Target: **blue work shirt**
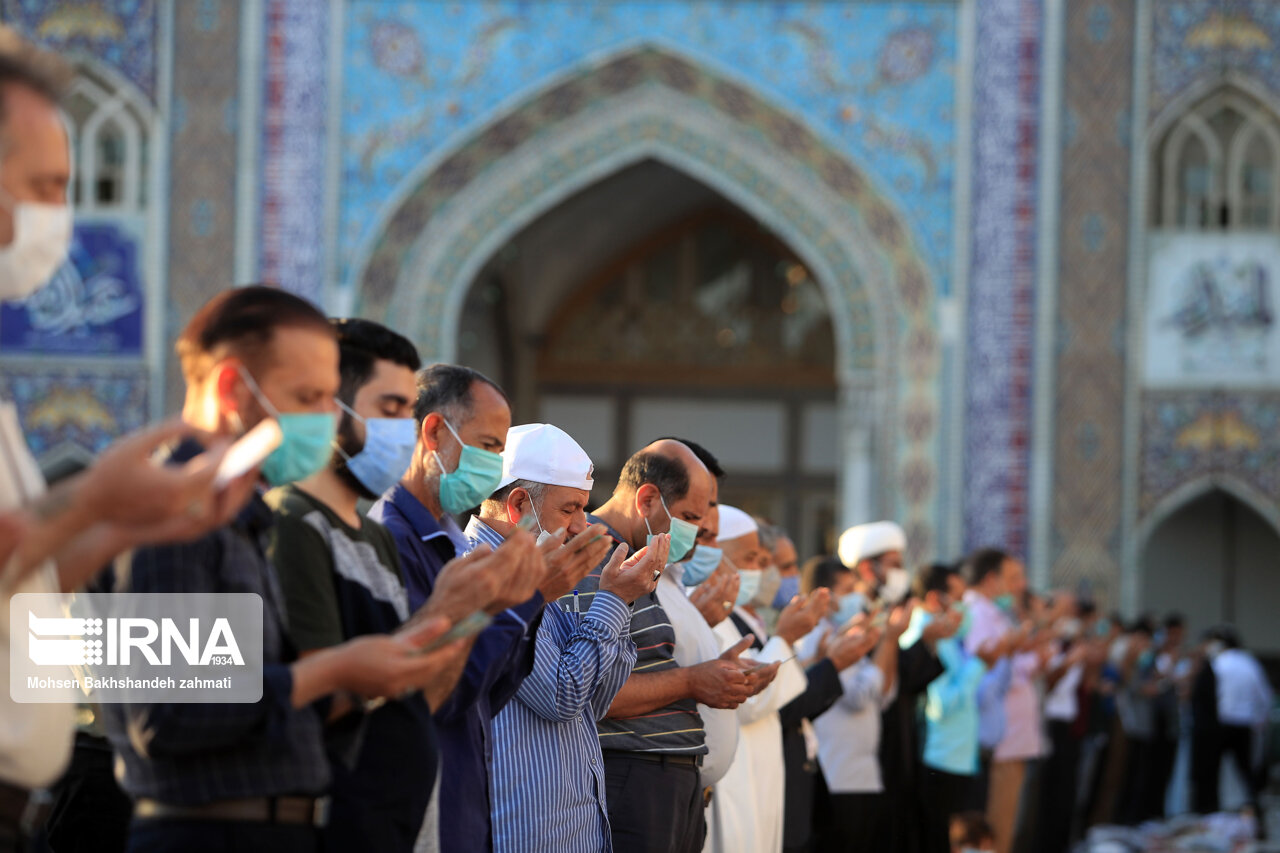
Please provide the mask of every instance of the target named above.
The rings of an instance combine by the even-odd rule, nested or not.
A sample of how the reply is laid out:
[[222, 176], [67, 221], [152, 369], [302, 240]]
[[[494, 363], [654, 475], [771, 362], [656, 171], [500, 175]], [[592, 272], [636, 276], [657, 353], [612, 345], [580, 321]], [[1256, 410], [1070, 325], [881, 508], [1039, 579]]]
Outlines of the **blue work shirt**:
[[[978, 689], [987, 668], [981, 659], [966, 652], [961, 642], [955, 636], [938, 640], [935, 648], [945, 671], [929, 684], [926, 691], [924, 765], [951, 774], [970, 776], [976, 775], [979, 768], [979, 724]], [[911, 648], [934, 617], [922, 608], [916, 608], [907, 630], [900, 639], [900, 648]]]
[[[537, 593], [532, 599], [495, 617], [493, 624], [479, 635], [455, 691], [434, 714], [441, 757], [441, 782], [439, 798], [440, 846], [442, 851], [491, 851], [489, 768], [492, 758], [492, 719], [511, 699], [533, 667], [535, 635], [544, 599]], [[442, 524], [412, 493], [397, 483], [371, 507], [368, 517], [386, 526], [395, 540], [413, 611], [427, 599], [446, 563], [458, 555], [454, 542]]]

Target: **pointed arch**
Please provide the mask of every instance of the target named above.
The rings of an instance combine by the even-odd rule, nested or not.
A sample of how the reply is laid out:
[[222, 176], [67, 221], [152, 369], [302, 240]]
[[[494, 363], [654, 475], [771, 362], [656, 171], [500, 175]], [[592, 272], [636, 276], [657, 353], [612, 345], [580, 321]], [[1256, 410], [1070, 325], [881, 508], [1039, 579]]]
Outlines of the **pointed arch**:
[[[67, 106], [64, 112], [76, 154], [75, 181], [78, 188], [77, 208], [87, 212], [102, 211], [134, 213], [144, 210], [147, 200], [146, 191], [150, 178], [149, 147], [156, 127], [156, 113], [149, 99], [133, 84], [107, 65], [91, 58], [81, 58], [75, 62], [75, 74], [64, 99]], [[118, 198], [104, 204], [96, 198], [96, 184], [105, 171], [99, 160], [100, 142], [113, 134], [119, 142], [121, 160], [118, 177]]]
[[1239, 478], [1228, 474], [1216, 474], [1195, 479], [1184, 484], [1160, 500], [1139, 524], [1135, 532], [1136, 553], [1140, 555], [1144, 553], [1152, 535], [1165, 521], [1196, 500], [1214, 491], [1221, 491], [1248, 507], [1267, 523], [1280, 536], [1280, 510], [1273, 501], [1253, 486]]
[[[1232, 226], [1275, 228], [1280, 224], [1280, 181], [1275, 168], [1280, 162], [1280, 112], [1267, 90], [1238, 75], [1229, 75], [1229, 80], [1194, 88], [1164, 109], [1153, 125], [1149, 136], [1151, 161], [1160, 174], [1154, 185], [1153, 224], [1161, 228], [1216, 228], [1215, 213], [1225, 210]], [[1264, 145], [1272, 168], [1267, 173], [1271, 184], [1264, 196], [1267, 214], [1265, 223], [1250, 222], [1249, 195], [1245, 186], [1249, 150], [1255, 140]], [[1198, 196], [1205, 204], [1205, 222], [1186, 221], [1187, 190], [1180, 170], [1188, 143], [1198, 142], [1205, 154], [1205, 186]], [[1214, 122], [1232, 114], [1239, 117], [1238, 127], [1214, 126]]]
[[452, 358], [462, 303], [476, 273], [506, 240], [564, 199], [641, 160], [655, 159], [705, 184], [755, 218], [796, 251], [822, 287], [829, 304], [838, 344], [842, 421], [846, 447], [870, 441], [876, 449], [876, 471], [853, 474], [859, 493], [845, 489], [844, 517], [852, 522], [885, 512], [906, 520], [919, 554], [931, 553], [935, 523], [939, 353], [932, 274], [920, 259], [905, 221], [862, 171], [799, 120], [751, 90], [667, 50], [640, 47], [592, 64], [517, 104], [449, 152], [440, 152], [397, 191], [377, 230], [353, 263], [354, 305], [365, 316], [383, 317], [411, 335], [429, 358]]

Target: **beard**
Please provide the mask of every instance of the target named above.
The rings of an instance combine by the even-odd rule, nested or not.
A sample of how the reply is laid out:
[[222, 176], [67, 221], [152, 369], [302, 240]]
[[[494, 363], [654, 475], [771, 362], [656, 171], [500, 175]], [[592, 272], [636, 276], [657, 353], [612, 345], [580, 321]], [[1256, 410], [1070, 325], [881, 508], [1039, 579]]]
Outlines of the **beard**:
[[369, 489], [350, 471], [346, 457], [353, 457], [363, 450], [364, 441], [355, 434], [353, 419], [344, 412], [335, 440], [342, 452], [334, 450], [331, 461], [331, 469], [344, 484], [366, 500], [377, 500], [380, 496]]

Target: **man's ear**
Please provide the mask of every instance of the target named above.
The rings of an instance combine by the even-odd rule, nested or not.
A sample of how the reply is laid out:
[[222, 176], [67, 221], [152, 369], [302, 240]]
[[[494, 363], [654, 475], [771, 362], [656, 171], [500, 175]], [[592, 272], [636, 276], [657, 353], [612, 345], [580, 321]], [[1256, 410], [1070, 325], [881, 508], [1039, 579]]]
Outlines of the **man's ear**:
[[507, 520], [512, 523], [518, 523], [525, 513], [529, 512], [529, 508], [530, 498], [526, 490], [522, 488], [516, 488], [510, 493], [507, 499], [506, 504]]
[[240, 363], [237, 359], [228, 358], [214, 365], [211, 371], [210, 382], [213, 386], [215, 400], [223, 413], [242, 412], [247, 403], [247, 398], [252, 395], [238, 369]]
[[426, 450], [435, 451], [439, 450], [440, 437], [439, 433], [443, 428], [443, 418], [437, 413], [432, 412], [424, 418], [419, 431], [419, 440]]
[[654, 484], [646, 483], [640, 486], [637, 490], [635, 500], [635, 504], [638, 514], [642, 516], [647, 516], [652, 510], [653, 504], [658, 503], [660, 496], [660, 491]]

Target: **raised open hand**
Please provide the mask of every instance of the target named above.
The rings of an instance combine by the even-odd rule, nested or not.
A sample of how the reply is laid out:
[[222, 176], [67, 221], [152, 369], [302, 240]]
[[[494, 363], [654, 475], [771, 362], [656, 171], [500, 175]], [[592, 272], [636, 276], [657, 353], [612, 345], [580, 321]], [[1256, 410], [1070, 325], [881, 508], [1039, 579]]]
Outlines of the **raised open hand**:
[[538, 548], [546, 566], [544, 578], [539, 588], [546, 601], [554, 601], [567, 594], [603, 560], [609, 549], [611, 542], [604, 524], [593, 524], [564, 544], [558, 544], [563, 536], [563, 530], [557, 532]]

